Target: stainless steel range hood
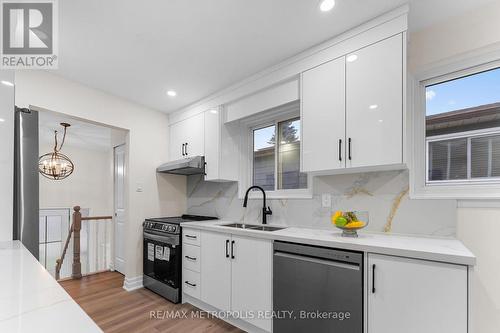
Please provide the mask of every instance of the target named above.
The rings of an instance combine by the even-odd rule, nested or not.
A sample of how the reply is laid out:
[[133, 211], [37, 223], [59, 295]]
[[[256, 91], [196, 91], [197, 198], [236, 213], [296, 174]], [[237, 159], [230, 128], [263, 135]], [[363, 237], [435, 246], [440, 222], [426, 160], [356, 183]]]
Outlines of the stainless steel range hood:
[[188, 175], [205, 174], [205, 161], [204, 156], [195, 156], [193, 157], [187, 158], [179, 160], [173, 161], [163, 164], [157, 168], [157, 172], [173, 174], [184, 175]]

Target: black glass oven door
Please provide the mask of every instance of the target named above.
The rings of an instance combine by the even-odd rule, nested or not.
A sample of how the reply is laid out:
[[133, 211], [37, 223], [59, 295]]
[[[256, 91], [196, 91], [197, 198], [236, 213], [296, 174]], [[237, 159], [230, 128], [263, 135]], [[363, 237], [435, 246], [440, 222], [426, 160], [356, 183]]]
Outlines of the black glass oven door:
[[178, 245], [170, 244], [161, 240], [161, 236], [144, 234], [143, 267], [144, 274], [150, 277], [167, 284], [174, 288], [178, 288], [180, 284], [180, 269], [181, 247]]

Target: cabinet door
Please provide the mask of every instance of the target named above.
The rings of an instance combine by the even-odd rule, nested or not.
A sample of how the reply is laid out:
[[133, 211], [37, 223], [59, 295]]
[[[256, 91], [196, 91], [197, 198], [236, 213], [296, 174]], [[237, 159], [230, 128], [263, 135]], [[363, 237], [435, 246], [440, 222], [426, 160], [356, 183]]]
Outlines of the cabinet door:
[[302, 171], [305, 172], [340, 169], [345, 167], [345, 58], [341, 57], [305, 72], [301, 75], [301, 92], [302, 156]]
[[187, 125], [185, 129], [186, 140], [185, 143], [187, 143], [186, 149], [187, 157], [200, 156], [204, 156], [204, 112], [194, 116], [187, 119], [186, 122]]
[[[270, 240], [265, 240], [252, 238], [248, 238], [232, 235], [233, 244], [232, 261], [232, 293], [231, 297], [232, 311], [252, 311], [256, 316], [259, 311], [272, 311], [272, 245]], [[272, 323], [270, 319], [258, 318], [247, 319], [252, 324], [267, 331], [271, 331]]]
[[402, 35], [400, 34], [350, 54], [346, 58], [346, 132], [347, 140], [350, 141], [351, 157], [347, 162], [347, 167], [358, 167], [397, 164], [402, 163], [403, 121], [403, 44]]
[[467, 333], [467, 267], [465, 266], [388, 256], [369, 254], [368, 259], [369, 278], [368, 295], [368, 333], [441, 333], [445, 332], [462, 333]]
[[200, 247], [201, 257], [201, 300], [221, 310], [230, 311], [231, 291], [231, 260], [229, 255], [231, 235], [227, 234], [201, 231], [201, 243]]
[[220, 117], [220, 110], [216, 109], [206, 111], [204, 121], [204, 141], [205, 147], [204, 149], [206, 166], [205, 171], [206, 174], [205, 179], [206, 181], [219, 179], [220, 157], [220, 150], [221, 146], [220, 133], [221, 122]]
[[170, 148], [169, 156], [169, 160], [172, 161], [184, 158], [183, 154], [182, 156], [183, 150], [182, 144], [186, 142], [185, 132], [186, 130], [186, 121], [182, 121], [177, 123], [173, 124], [169, 127], [170, 131], [170, 143], [169, 150]]

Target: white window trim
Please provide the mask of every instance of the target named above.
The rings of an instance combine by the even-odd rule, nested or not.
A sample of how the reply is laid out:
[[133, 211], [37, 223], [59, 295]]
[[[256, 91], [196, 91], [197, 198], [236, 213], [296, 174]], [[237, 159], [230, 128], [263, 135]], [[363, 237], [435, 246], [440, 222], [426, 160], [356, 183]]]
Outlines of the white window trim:
[[411, 144], [413, 155], [410, 161], [410, 197], [417, 199], [500, 199], [500, 185], [496, 180], [485, 181], [449, 182], [438, 184], [427, 184], [427, 168], [425, 120], [426, 113], [425, 92], [426, 86], [487, 70], [500, 67], [500, 45], [496, 45], [494, 50], [487, 48], [473, 51], [466, 55], [462, 55], [424, 71], [414, 76], [409, 85], [412, 90], [409, 98], [411, 114]]
[[[240, 123], [242, 136], [241, 145], [242, 158], [240, 172], [239, 199], [243, 198], [247, 189], [252, 186], [253, 170], [253, 130], [277, 124], [279, 122], [300, 117], [300, 113], [296, 111], [291, 111], [296, 107], [292, 106], [298, 101], [294, 101], [261, 114], [242, 121]], [[313, 180], [311, 175], [307, 174], [307, 189], [294, 189], [266, 191], [266, 198], [271, 199], [311, 199], [313, 196], [312, 184]], [[258, 199], [262, 198], [262, 194], [258, 191], [252, 191], [249, 195], [249, 199]], [[275, 184], [277, 184], [277, 175], [275, 172]]]

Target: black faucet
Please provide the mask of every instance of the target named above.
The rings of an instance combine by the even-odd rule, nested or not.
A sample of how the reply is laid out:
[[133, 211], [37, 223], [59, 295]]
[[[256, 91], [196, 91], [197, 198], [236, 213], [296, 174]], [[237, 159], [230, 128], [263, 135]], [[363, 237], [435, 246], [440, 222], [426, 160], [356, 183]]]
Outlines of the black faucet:
[[257, 189], [263, 192], [263, 200], [262, 219], [262, 224], [267, 224], [267, 215], [272, 215], [272, 212], [269, 206], [266, 209], [266, 195], [265, 191], [262, 187], [253, 185], [255, 186], [253, 186], [249, 187], [246, 192], [244, 200], [243, 207], [247, 207], [248, 198], [249, 192], [253, 189]]

